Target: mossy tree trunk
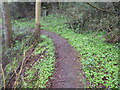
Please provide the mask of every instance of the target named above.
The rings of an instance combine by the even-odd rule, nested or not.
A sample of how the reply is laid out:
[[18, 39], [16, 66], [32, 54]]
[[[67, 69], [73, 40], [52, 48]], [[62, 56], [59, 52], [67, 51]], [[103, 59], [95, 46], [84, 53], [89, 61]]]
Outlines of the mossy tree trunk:
[[11, 22], [10, 11], [8, 2], [4, 2], [2, 3], [2, 7], [3, 11], [2, 9], [4, 23], [4, 29], [6, 33], [5, 34], [5, 42], [7, 47], [10, 48], [13, 40], [12, 33], [12, 26]]

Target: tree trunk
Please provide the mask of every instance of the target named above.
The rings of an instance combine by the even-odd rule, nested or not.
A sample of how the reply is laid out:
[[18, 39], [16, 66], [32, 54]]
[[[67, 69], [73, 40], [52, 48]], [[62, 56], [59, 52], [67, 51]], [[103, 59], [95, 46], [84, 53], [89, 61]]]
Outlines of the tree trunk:
[[36, 38], [39, 38], [40, 34], [40, 22], [41, 10], [41, 0], [36, 0], [36, 11], [35, 9], [36, 21], [35, 32]]
[[12, 39], [13, 39], [12, 36], [12, 27], [11, 20], [9, 7], [8, 2], [3, 2], [2, 5], [3, 9], [2, 7], [3, 11], [3, 15], [4, 25], [4, 29], [6, 33], [5, 34], [5, 42], [7, 47], [10, 48], [11, 47]]

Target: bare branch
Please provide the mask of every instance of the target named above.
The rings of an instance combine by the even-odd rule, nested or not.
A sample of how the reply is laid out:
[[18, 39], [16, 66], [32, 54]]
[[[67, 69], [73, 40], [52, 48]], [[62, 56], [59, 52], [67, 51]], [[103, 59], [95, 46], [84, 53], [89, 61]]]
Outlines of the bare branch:
[[108, 11], [105, 10], [101, 8], [95, 6], [87, 2], [88, 5], [94, 8], [103, 12], [106, 12], [112, 15], [117, 15], [115, 13]]
[[3, 77], [4, 86], [4, 90], [5, 90], [6, 86], [5, 78], [4, 71], [1, 63], [0, 67], [1, 65], [1, 69]]

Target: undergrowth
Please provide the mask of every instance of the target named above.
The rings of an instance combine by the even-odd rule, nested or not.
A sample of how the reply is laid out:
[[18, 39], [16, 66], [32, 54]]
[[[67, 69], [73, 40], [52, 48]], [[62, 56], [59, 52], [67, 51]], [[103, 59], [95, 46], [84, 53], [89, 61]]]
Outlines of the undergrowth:
[[[83, 34], [80, 34], [74, 33], [74, 30], [68, 29], [66, 25], [65, 24], [67, 21], [66, 17], [65, 17], [62, 15], [50, 15], [46, 17], [44, 17], [41, 19], [42, 29], [48, 30], [52, 32], [54, 32], [58, 34], [67, 39], [72, 46], [76, 48], [76, 49], [79, 53], [81, 57], [80, 61], [82, 61], [84, 72], [85, 70], [86, 77], [89, 81], [91, 83], [91, 87], [104, 87], [102, 86], [109, 88], [117, 88], [118, 86], [118, 75], [119, 67], [118, 63], [119, 59], [119, 48], [120, 44], [119, 43], [113, 44], [109, 44], [104, 42], [105, 40], [103, 36], [104, 36], [105, 32], [99, 32], [96, 34], [95, 32], [91, 32]], [[25, 26], [27, 28], [34, 28], [34, 23], [33, 25], [34, 20], [32, 20], [30, 21], [25, 23], [21, 26]], [[18, 22], [19, 25], [22, 22]], [[27, 24], [28, 23], [30, 24]]]
[[[24, 68], [22, 69], [26, 69], [25, 73], [24, 70], [23, 70], [23, 74], [22, 72], [21, 74], [17, 79], [17, 83], [16, 87], [19, 88], [38, 88], [36, 87], [44, 88], [48, 85], [46, 84], [52, 75], [52, 74], [54, 70], [54, 64], [55, 60], [54, 53], [54, 47], [53, 43], [51, 39], [44, 35], [41, 35], [41, 37], [42, 41], [38, 43], [36, 47], [35, 47], [33, 52], [29, 53], [31, 58], [36, 56], [37, 55], [41, 57], [42, 58], [36, 58], [38, 59], [37, 61], [34, 57], [32, 60], [36, 62], [33, 64], [31, 64], [32, 61], [28, 61], [31, 62], [28, 64], [32, 66], [33, 67], [28, 67], [24, 66]], [[11, 51], [17, 53], [12, 57], [12, 61], [6, 66], [6, 81], [8, 82], [11, 76], [12, 72], [14, 72], [18, 67], [25, 56], [24, 55], [25, 52], [31, 48], [31, 46], [30, 45], [26, 45], [26, 42], [30, 44], [31, 39], [32, 41], [32, 36], [30, 35], [26, 35], [27, 38], [26, 38], [21, 41], [17, 41], [16, 39], [16, 41], [13, 48], [11, 48]]]
[[[51, 77], [54, 70], [54, 65], [55, 61], [54, 52], [55, 54], [54, 50], [54, 46], [51, 39], [46, 37], [45, 35], [41, 35], [41, 37], [45, 39], [42, 43], [39, 43], [35, 49], [34, 53], [36, 54], [40, 54], [45, 51], [46, 51], [45, 55], [46, 56], [41, 59], [40, 60], [39, 62], [35, 63], [34, 67], [30, 70], [29, 70], [26, 72], [25, 72], [28, 76], [24, 78], [25, 82], [23, 83], [25, 88], [27, 87], [30, 88], [38, 88], [38, 87], [42, 88], [46, 88], [47, 84], [46, 84]], [[30, 83], [28, 83], [28, 82], [30, 79]], [[31, 79], [32, 79], [34, 80], [31, 81]]]
[[42, 24], [44, 25], [43, 29], [53, 31], [51, 32], [55, 32], [59, 34], [63, 37], [67, 39], [72, 46], [76, 48], [76, 49], [80, 54], [81, 58], [80, 60], [82, 61], [84, 72], [85, 70], [86, 77], [90, 82], [91, 83], [91, 87], [104, 87], [102, 86], [109, 88], [107, 87], [114, 88], [118, 87], [118, 73], [119, 67], [118, 63], [119, 59], [119, 47], [118, 47], [120, 44], [118, 43], [114, 44], [110, 44], [103, 42], [105, 41], [104, 36], [105, 32], [99, 32], [96, 34], [95, 32], [91, 32], [83, 34], [77, 34], [73, 32], [73, 30], [67, 28], [65, 24], [64, 23], [66, 22], [66, 18], [59, 15], [53, 16], [55, 15], [50, 15], [43, 20]]

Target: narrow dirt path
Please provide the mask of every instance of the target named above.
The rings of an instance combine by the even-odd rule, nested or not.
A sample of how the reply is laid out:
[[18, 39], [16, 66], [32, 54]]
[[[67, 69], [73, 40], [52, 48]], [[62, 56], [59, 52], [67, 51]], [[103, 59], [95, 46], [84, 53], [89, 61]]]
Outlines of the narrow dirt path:
[[54, 33], [43, 30], [42, 29], [41, 34], [42, 34], [46, 35], [51, 38], [52, 38], [56, 48], [56, 60], [55, 71], [50, 82], [51, 83], [50, 88], [85, 88], [83, 87], [88, 86], [86, 82], [85, 76], [83, 70], [82, 71], [82, 66], [79, 60], [79, 57], [77, 53], [74, 49], [74, 48], [69, 45], [71, 44], [68, 44], [67, 40], [66, 40], [60, 36]]

